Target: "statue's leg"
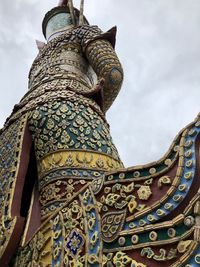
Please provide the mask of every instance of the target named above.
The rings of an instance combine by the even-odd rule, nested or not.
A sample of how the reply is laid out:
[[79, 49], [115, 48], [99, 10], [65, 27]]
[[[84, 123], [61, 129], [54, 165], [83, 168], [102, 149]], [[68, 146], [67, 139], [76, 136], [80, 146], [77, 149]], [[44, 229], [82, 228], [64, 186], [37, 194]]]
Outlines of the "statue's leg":
[[39, 266], [44, 267], [55, 266], [53, 267], [74, 266], [93, 266], [95, 267], [102, 266], [102, 242], [100, 232], [101, 229], [98, 208], [90, 185], [86, 185], [65, 205], [60, 209], [52, 214], [43, 224], [31, 240], [23, 247], [19, 250], [13, 266], [16, 267], [34, 267]]

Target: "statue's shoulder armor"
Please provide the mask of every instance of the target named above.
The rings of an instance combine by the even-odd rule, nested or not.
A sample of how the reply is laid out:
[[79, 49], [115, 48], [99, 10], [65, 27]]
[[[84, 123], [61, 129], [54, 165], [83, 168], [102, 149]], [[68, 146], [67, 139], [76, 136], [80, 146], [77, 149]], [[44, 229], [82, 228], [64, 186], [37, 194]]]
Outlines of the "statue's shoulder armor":
[[50, 55], [53, 51], [60, 47], [61, 47], [67, 43], [70, 43], [82, 45], [81, 46], [84, 51], [86, 47], [91, 41], [98, 39], [107, 39], [111, 43], [114, 48], [115, 44], [116, 27], [114, 27], [108, 31], [104, 33], [102, 31], [98, 26], [94, 25], [84, 25], [75, 28], [71, 30], [65, 32], [61, 35], [57, 37], [56, 37], [45, 45], [43, 47], [34, 61], [30, 70], [29, 74], [29, 78], [30, 78], [32, 73], [36, 66], [40, 64], [42, 62], [40, 61], [45, 61]]

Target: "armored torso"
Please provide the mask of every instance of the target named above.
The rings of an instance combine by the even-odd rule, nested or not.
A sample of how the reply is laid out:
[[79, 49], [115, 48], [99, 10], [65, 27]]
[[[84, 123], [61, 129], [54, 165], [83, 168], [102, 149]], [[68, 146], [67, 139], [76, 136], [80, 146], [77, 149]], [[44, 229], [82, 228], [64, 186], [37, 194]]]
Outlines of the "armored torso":
[[92, 27], [84, 26], [69, 30], [56, 37], [47, 44], [36, 59], [34, 63], [30, 72], [30, 77], [29, 90], [33, 90], [41, 84], [46, 84], [47, 87], [51, 81], [58, 81], [66, 87], [64, 88], [73, 90], [78, 93], [85, 94], [90, 94], [97, 82], [97, 77], [94, 71], [83, 54], [83, 44], [92, 36], [93, 37], [100, 34], [101, 32], [96, 26]]

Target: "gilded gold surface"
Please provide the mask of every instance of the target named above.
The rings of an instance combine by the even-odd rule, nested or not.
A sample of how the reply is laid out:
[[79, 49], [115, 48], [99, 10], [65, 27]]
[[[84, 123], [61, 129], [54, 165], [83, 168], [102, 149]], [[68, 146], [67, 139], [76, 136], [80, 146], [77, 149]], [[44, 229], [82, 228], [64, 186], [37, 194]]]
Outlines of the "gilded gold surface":
[[39, 171], [42, 177], [45, 174], [42, 174], [50, 171], [54, 169], [63, 168], [79, 168], [94, 169], [98, 170], [98, 169], [107, 171], [115, 169], [118, 169], [123, 167], [122, 163], [104, 154], [96, 153], [95, 153], [91, 151], [77, 151], [71, 150], [67, 151], [60, 151], [49, 155], [43, 158], [38, 164]]

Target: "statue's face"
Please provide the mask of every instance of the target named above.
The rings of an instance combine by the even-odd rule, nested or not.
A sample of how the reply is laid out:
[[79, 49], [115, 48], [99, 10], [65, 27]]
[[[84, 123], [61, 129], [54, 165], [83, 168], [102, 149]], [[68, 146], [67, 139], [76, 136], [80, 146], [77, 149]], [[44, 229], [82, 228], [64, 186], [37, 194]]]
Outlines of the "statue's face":
[[68, 13], [63, 13], [65, 12], [57, 14], [51, 18], [48, 22], [46, 29], [46, 36], [47, 40], [54, 34], [64, 30], [66, 29], [66, 30], [73, 27], [74, 26], [72, 20], [71, 15]]

